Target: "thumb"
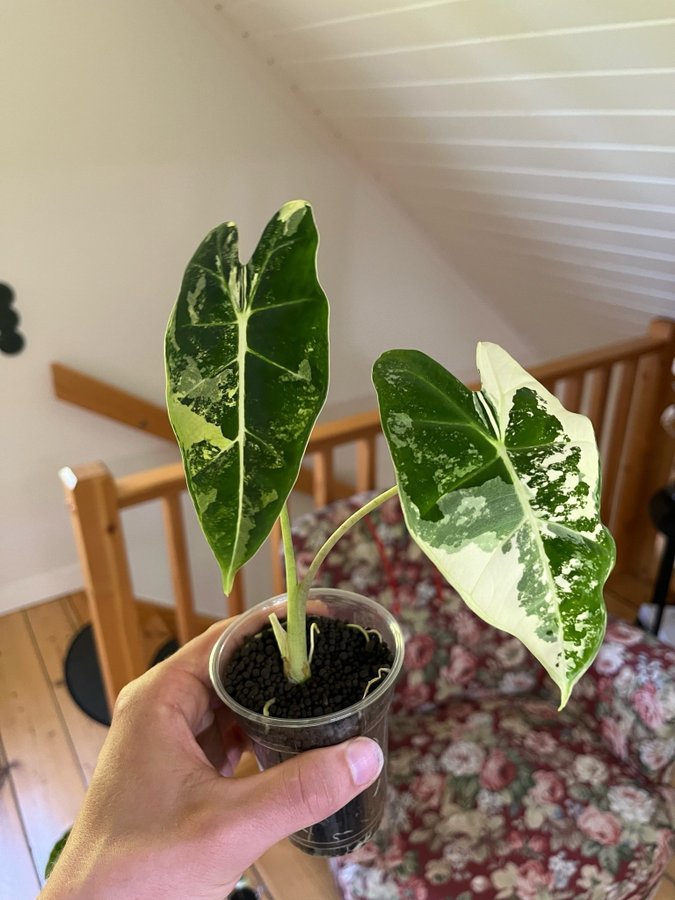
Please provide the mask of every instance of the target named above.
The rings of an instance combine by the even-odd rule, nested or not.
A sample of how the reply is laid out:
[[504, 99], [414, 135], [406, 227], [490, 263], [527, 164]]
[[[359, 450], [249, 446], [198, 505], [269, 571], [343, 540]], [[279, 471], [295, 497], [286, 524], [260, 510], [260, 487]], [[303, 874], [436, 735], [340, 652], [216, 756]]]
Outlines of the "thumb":
[[304, 752], [258, 774], [235, 780], [240, 790], [237, 806], [243, 816], [240, 826], [246, 837], [240, 844], [250, 854], [252, 862], [273, 845], [294, 832], [318, 822], [340, 809], [377, 779], [383, 767], [383, 754], [379, 745], [369, 738], [357, 737], [340, 745]]

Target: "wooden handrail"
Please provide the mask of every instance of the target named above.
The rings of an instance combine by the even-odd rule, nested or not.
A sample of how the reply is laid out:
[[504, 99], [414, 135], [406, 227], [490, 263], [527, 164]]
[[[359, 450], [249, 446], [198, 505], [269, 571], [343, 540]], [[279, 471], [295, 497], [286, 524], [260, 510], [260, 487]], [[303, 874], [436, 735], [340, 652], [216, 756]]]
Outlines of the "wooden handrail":
[[115, 479], [118, 501], [118, 505], [122, 508], [159, 499], [170, 493], [180, 492], [186, 488], [183, 466], [180, 462], [141, 471]]
[[52, 381], [55, 395], [62, 400], [169, 441], [176, 442], [166, 411], [163, 407], [57, 362], [51, 364]]
[[650, 334], [639, 338], [617, 343], [601, 348], [559, 358], [548, 363], [536, 365], [528, 369], [532, 376], [541, 382], [563, 379], [619, 361], [626, 361], [635, 359], [651, 352], [662, 350], [664, 346], [664, 338], [658, 335]]
[[[169, 493], [183, 491], [186, 486], [182, 463], [178, 462], [144, 470], [116, 478], [115, 482], [119, 508], [125, 508], [138, 504], [160, 499]], [[313, 494], [313, 472], [309, 468], [302, 466], [294, 489], [309, 495]], [[335, 478], [334, 483], [336, 493], [341, 496], [347, 496], [357, 490], [355, 486]]]
[[[172, 442], [175, 438], [164, 407], [55, 361], [51, 366], [54, 394], [60, 399]], [[651, 333], [645, 336], [583, 353], [570, 355], [529, 368], [530, 373], [540, 381], [547, 382], [565, 379], [589, 370], [603, 367], [621, 360], [627, 361], [664, 348], [663, 334]], [[372, 436], [381, 431], [378, 409], [372, 410], [315, 425], [307, 452], [319, 452], [324, 446], [342, 442], [347, 435], [351, 441]], [[474, 390], [478, 385], [473, 381], [469, 386]]]
[[347, 416], [333, 421], [317, 424], [312, 433], [308, 447], [308, 452], [317, 452], [323, 449], [327, 445], [331, 445], [342, 442], [346, 439], [353, 441], [371, 436], [381, 430], [379, 412], [377, 408], [365, 412]]

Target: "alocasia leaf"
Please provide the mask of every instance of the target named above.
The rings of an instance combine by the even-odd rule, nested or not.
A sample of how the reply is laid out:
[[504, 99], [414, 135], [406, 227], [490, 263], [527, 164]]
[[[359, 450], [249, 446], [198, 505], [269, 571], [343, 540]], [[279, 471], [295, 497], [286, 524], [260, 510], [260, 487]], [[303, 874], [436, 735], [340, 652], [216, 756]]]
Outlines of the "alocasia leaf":
[[435, 361], [416, 350], [395, 350], [384, 353], [375, 364], [373, 376], [378, 396], [383, 427], [394, 462], [405, 519], [411, 535], [475, 613], [489, 623], [519, 638], [543, 665], [560, 689], [563, 707], [575, 683], [592, 662], [602, 642], [607, 617], [601, 590], [614, 562], [614, 542], [599, 518], [600, 463], [592, 425], [586, 417], [570, 412], [496, 344], [481, 343], [476, 352], [483, 387], [473, 393]]
[[225, 592], [229, 594], [236, 571], [255, 553], [269, 533], [295, 482], [311, 430], [325, 400], [328, 386], [328, 302], [316, 276], [317, 233], [310, 206], [301, 200], [285, 204], [268, 224], [250, 261], [245, 266], [239, 260], [237, 226], [228, 222], [209, 232], [189, 263], [166, 332], [167, 408], [182, 454], [188, 485], [203, 531], [219, 563]]

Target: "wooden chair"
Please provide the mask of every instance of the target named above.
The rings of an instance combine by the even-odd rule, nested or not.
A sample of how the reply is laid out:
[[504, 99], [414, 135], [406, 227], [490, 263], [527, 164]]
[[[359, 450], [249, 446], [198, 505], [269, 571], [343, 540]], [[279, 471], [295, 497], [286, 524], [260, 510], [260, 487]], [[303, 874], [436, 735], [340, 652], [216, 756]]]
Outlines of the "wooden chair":
[[[571, 409], [587, 413], [594, 423], [603, 459], [603, 517], [617, 542], [617, 564], [609, 586], [617, 610], [628, 616], [649, 594], [648, 584], [654, 573], [655, 534], [649, 523], [647, 499], [667, 481], [672, 470], [675, 442], [660, 426], [661, 413], [673, 400], [672, 369], [675, 350], [675, 321], [653, 320], [646, 334], [635, 339], [534, 367], [530, 371]], [[146, 669], [139, 632], [138, 610], [132, 587], [124, 534], [123, 510], [139, 504], [157, 500], [162, 508], [173, 584], [177, 635], [181, 643], [188, 640], [208, 623], [194, 611], [187, 550], [179, 496], [186, 488], [180, 462], [116, 479], [101, 462], [63, 469], [61, 475], [72, 520], [107, 697], [110, 707], [122, 686]], [[311, 494], [315, 508], [375, 486], [376, 445], [380, 429], [378, 412], [372, 411], [317, 425], [308, 446], [307, 466], [302, 469], [295, 489]], [[163, 409], [56, 363], [52, 370], [57, 396], [159, 436], [173, 438]], [[355, 477], [353, 483], [336, 477], [334, 450], [348, 443], [356, 448]], [[272, 563], [275, 591], [284, 590], [284, 579], [278, 547], [280, 535], [272, 534]], [[240, 577], [223, 614], [237, 614], [244, 606], [243, 583]]]

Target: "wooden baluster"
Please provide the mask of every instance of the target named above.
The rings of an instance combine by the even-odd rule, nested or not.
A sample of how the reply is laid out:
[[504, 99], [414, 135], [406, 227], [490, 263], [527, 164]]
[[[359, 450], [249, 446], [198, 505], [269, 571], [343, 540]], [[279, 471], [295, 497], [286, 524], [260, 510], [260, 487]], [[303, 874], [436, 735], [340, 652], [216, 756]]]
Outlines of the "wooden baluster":
[[660, 377], [660, 355], [652, 353], [640, 358], [634, 390], [634, 400], [627, 431], [623, 434], [624, 452], [616, 502], [613, 510], [611, 527], [617, 547], [617, 574], [632, 569], [631, 562], [636, 547], [630, 545], [641, 536], [635, 530], [635, 522], [639, 521], [647, 533], [649, 529], [647, 506], [649, 497], [643, 495], [642, 490], [650, 447], [656, 436], [655, 412], [658, 399], [658, 384]]
[[273, 588], [275, 594], [280, 594], [285, 592], [286, 586], [282, 549], [282, 539], [280, 522], [277, 518], [270, 535], [270, 544], [272, 568]]
[[176, 628], [179, 641], [182, 646], [198, 634], [199, 630], [196, 623], [193, 594], [189, 571], [189, 560], [182, 513], [180, 495], [173, 491], [162, 498], [162, 506], [165, 530], [166, 530], [168, 555], [176, 612]]
[[356, 449], [356, 492], [362, 492], [372, 490], [375, 485], [375, 436], [369, 436], [358, 441]]
[[233, 616], [241, 614], [244, 609], [244, 598], [243, 571], [239, 570], [234, 580], [232, 588], [228, 597], [228, 616]]
[[130, 681], [142, 674], [147, 666], [142, 651], [138, 617], [134, 602], [125, 545], [121, 526], [114, 481], [110, 473], [102, 463], [93, 463], [74, 469], [61, 469], [60, 475], [72, 517], [72, 523], [84, 578], [88, 604], [107, 702], [111, 711], [119, 691]]
[[313, 497], [316, 508], [319, 508], [329, 503], [333, 497], [333, 460], [332, 447], [327, 447], [316, 451], [313, 456]]
[[563, 396], [562, 403], [569, 411], [577, 412], [580, 410], [584, 384], [583, 375], [576, 375], [565, 379], [563, 389]]
[[617, 391], [609, 425], [609, 438], [602, 475], [602, 520], [612, 528], [612, 514], [618, 486], [620, 466], [629, 415], [631, 409], [637, 364], [636, 360], [632, 359], [620, 364], [621, 366]]
[[595, 370], [592, 375], [590, 401], [588, 413], [594, 427], [597, 442], [600, 444], [606, 411], [607, 398], [610, 380], [610, 367], [606, 366]]
[[630, 549], [629, 567], [632, 573], [652, 583], [656, 572], [656, 534], [650, 519], [647, 505], [650, 498], [672, 478], [675, 449], [675, 440], [666, 432], [661, 424], [662, 413], [675, 399], [673, 380], [673, 360], [675, 356], [675, 321], [659, 319], [650, 323], [649, 334], [664, 341], [664, 346], [657, 356], [649, 394], [650, 408], [645, 417], [645, 439], [642, 445], [642, 456], [635, 461], [640, 478], [636, 491], [636, 502], [632, 517], [627, 524], [627, 545]]

